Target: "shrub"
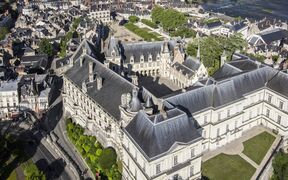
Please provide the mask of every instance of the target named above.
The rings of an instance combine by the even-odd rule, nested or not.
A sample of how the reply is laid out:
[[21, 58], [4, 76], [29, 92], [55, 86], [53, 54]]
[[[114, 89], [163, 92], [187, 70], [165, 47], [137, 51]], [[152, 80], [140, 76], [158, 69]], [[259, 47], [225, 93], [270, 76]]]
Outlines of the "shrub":
[[146, 25], [150, 27], [155, 29], [158, 28], [157, 24], [151, 21], [146, 19], [142, 19], [141, 22]]
[[108, 170], [112, 168], [112, 167], [114, 163], [115, 165], [117, 156], [115, 150], [112, 148], [106, 148], [106, 150], [105, 148], [99, 158], [99, 166], [104, 170]]
[[129, 22], [134, 23], [138, 22], [139, 20], [140, 19], [136, 16], [129, 16]]

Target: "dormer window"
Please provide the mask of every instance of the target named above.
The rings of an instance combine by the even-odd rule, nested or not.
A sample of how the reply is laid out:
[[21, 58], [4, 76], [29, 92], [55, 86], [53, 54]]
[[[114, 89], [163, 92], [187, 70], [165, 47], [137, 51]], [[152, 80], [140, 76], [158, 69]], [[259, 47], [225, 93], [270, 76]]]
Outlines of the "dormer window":
[[148, 62], [152, 62], [152, 54], [149, 54], [148, 58]]
[[157, 54], [157, 61], [160, 61], [160, 56], [161, 55]]
[[144, 57], [145, 56], [141, 55], [140, 60], [141, 63], [144, 63]]
[[134, 62], [134, 57], [132, 55], [130, 58], [130, 63], [133, 64]]

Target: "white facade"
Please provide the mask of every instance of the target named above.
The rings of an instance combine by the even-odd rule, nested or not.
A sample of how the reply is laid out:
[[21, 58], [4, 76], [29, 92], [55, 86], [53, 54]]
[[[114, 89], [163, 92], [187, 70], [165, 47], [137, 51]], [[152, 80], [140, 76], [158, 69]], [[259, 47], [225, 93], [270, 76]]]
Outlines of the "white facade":
[[16, 81], [11, 81], [7, 82], [0, 82], [0, 118], [3, 119], [12, 119], [10, 118], [17, 114], [18, 114], [18, 107], [19, 103], [18, 92], [18, 82]]

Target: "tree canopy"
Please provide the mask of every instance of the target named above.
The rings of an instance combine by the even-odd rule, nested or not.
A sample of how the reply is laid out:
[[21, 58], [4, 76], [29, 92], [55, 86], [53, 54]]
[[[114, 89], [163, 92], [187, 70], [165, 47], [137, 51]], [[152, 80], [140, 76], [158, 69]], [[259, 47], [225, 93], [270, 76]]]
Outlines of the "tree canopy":
[[288, 154], [286, 154], [282, 151], [279, 151], [275, 156], [272, 163], [273, 169], [274, 174], [273, 175], [271, 178], [271, 180], [281, 180], [288, 179]]
[[155, 23], [160, 23], [164, 30], [169, 32], [177, 30], [177, 28], [181, 27], [185, 24], [186, 20], [186, 18], [184, 14], [178, 11], [171, 8], [165, 9], [159, 6], [155, 6], [152, 11], [151, 15], [152, 19]]
[[116, 154], [115, 150], [112, 148], [107, 148], [103, 150], [99, 158], [99, 164], [102, 169], [105, 170], [111, 169], [112, 167], [116, 162], [117, 155]]
[[24, 172], [25, 178], [27, 180], [46, 180], [46, 177], [43, 172], [39, 170], [35, 164], [29, 161], [25, 164]]
[[133, 16], [129, 16], [129, 22], [134, 23], [138, 22], [139, 21], [139, 17], [132, 15]]
[[40, 41], [39, 48], [39, 52], [42, 53], [47, 54], [50, 58], [53, 54], [53, 46], [49, 41], [48, 39], [43, 39]]
[[9, 29], [6, 27], [0, 27], [0, 41], [4, 39], [7, 33], [8, 34], [9, 33]]
[[188, 55], [192, 56], [196, 56], [198, 47], [198, 43], [200, 43], [200, 57], [202, 62], [207, 69], [209, 74], [210, 75], [211, 75], [219, 69], [219, 64], [220, 58], [224, 50], [226, 51], [227, 59], [229, 61], [231, 60], [232, 56], [233, 53], [237, 50], [241, 50], [247, 46], [247, 44], [245, 40], [241, 38], [242, 37], [238, 34], [227, 37], [216, 37], [212, 36], [204, 37], [198, 40], [196, 39], [191, 43], [188, 45], [186, 51]]

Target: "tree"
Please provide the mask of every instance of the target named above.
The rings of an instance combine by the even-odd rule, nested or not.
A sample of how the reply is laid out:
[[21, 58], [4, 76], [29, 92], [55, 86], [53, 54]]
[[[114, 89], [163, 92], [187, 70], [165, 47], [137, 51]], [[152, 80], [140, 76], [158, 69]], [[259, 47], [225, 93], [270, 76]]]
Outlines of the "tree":
[[133, 16], [129, 16], [129, 22], [134, 23], [138, 22], [139, 21], [139, 17], [132, 15]]
[[39, 170], [35, 164], [31, 162], [27, 162], [27, 164], [25, 166], [24, 171], [25, 179], [28, 180], [45, 180], [46, 178], [46, 177], [43, 172]]
[[39, 46], [39, 52], [45, 54], [47, 54], [50, 58], [53, 54], [53, 46], [49, 41], [49, 40], [44, 38], [44, 39], [41, 40]]
[[286, 154], [281, 150], [275, 155], [275, 156], [272, 163], [273, 169], [274, 174], [273, 175], [271, 179], [274, 180], [281, 180], [288, 179], [288, 155]]
[[196, 57], [198, 47], [198, 43], [200, 43], [200, 48], [201, 56], [200, 58], [205, 67], [207, 68], [209, 75], [212, 75], [217, 69], [218, 71], [220, 58], [224, 50], [226, 51], [227, 56], [227, 60], [230, 61], [234, 52], [237, 50], [241, 50], [247, 46], [247, 44], [244, 39], [242, 39], [240, 35], [236, 34], [229, 37], [217, 37], [211, 36], [202, 38], [198, 41], [199, 40], [195, 40], [187, 46], [187, 50], [186, 51], [188, 55]]
[[152, 21], [154, 21], [156, 23], [160, 23], [163, 15], [164, 13], [164, 8], [163, 8], [160, 6], [155, 6], [152, 10], [151, 15]]
[[108, 170], [112, 168], [113, 164], [117, 163], [116, 162], [117, 155], [114, 149], [112, 148], [107, 148], [105, 149], [104, 149], [99, 157], [99, 166], [104, 170]]
[[5, 39], [7, 33], [8, 34], [9, 33], [9, 29], [6, 27], [0, 27], [0, 41], [4, 39]]

